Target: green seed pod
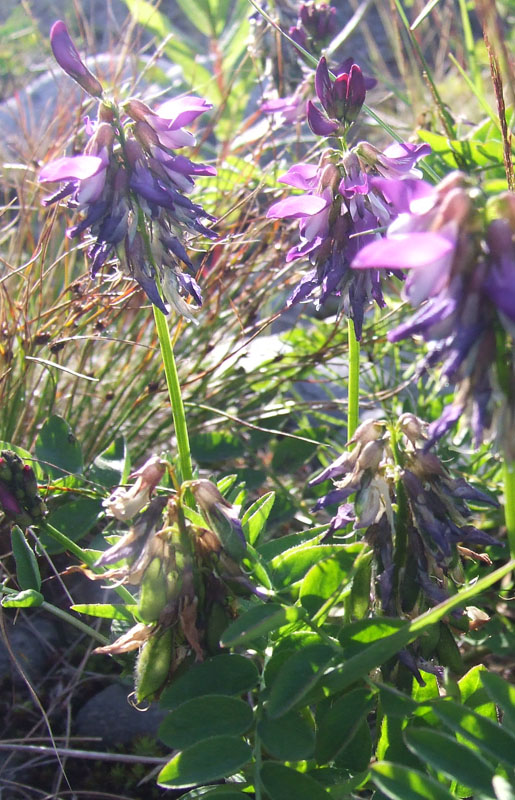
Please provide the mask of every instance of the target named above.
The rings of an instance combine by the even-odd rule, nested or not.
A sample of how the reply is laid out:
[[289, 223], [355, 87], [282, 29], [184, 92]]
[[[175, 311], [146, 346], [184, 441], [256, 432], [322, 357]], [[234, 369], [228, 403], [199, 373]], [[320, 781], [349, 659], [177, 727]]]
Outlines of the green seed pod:
[[173, 647], [173, 631], [170, 627], [163, 631], [156, 631], [143, 646], [138, 656], [136, 664], [135, 685], [136, 698], [138, 702], [152, 698], [164, 685], [168, 677], [172, 661]]
[[143, 622], [153, 622], [158, 620], [161, 613], [167, 603], [167, 582], [164, 570], [164, 563], [159, 557], [155, 557], [150, 563], [144, 574], [141, 585], [140, 597], [138, 607], [138, 613]]

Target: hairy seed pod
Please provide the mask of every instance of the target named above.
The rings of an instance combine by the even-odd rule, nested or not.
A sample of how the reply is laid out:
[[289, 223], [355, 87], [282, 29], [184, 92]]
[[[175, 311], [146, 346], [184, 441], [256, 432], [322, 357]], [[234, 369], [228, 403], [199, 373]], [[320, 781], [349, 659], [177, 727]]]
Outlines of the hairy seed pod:
[[155, 632], [143, 646], [138, 656], [136, 664], [135, 685], [136, 697], [138, 702], [152, 698], [164, 685], [168, 677], [172, 660], [174, 638], [172, 629], [168, 628], [164, 630]]
[[167, 602], [167, 583], [166, 576], [164, 572], [164, 563], [160, 558], [156, 557], [150, 563], [144, 574], [141, 585], [140, 597], [138, 607], [138, 614], [144, 622], [153, 622], [158, 620], [161, 613]]

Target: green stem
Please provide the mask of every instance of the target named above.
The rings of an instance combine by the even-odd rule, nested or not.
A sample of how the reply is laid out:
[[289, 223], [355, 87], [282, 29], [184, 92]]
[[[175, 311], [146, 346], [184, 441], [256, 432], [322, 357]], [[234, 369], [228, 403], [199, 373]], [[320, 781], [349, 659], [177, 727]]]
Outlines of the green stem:
[[510, 462], [505, 459], [504, 468], [504, 483], [505, 505], [505, 517], [511, 558], [515, 558], [515, 461]]
[[[38, 528], [52, 538], [66, 550], [76, 556], [78, 560], [84, 563], [97, 573], [101, 575], [104, 570], [94, 566], [97, 559], [96, 555], [84, 550], [63, 533], [56, 529], [45, 520], [38, 521]], [[114, 586], [113, 589], [125, 603], [134, 604], [134, 597], [124, 586]]]
[[351, 439], [358, 425], [359, 413], [359, 364], [360, 352], [359, 343], [356, 338], [354, 323], [349, 316], [348, 324], [349, 366], [348, 389], [348, 439]]
[[166, 378], [176, 436], [181, 476], [181, 481], [189, 481], [193, 479], [193, 474], [189, 439], [183, 400], [167, 321], [165, 316], [157, 307], [153, 306], [155, 321], [160, 344]]
[[[109, 640], [93, 628], [60, 608], [44, 600], [37, 608], [41, 608], [73, 626], [80, 631], [93, 638], [103, 645], [108, 644]], [[0, 588], [0, 593], [8, 595], [17, 595], [19, 591], [2, 585]]]
[[56, 616], [97, 641], [103, 645], [109, 644], [109, 639], [101, 634], [93, 628], [65, 611], [45, 601], [41, 604], [41, 608], [42, 608]]

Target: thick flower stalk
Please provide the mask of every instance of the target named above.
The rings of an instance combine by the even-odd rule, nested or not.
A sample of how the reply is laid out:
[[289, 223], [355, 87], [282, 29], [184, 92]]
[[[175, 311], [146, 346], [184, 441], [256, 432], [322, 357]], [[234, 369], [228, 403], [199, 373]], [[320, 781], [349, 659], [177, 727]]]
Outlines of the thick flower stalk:
[[421, 336], [429, 345], [429, 352], [421, 358], [418, 373], [422, 374], [441, 363], [441, 382], [454, 386], [454, 400], [445, 408], [441, 417], [429, 427], [428, 447], [449, 431], [462, 416], [470, 423], [476, 445], [488, 437], [495, 437], [509, 462], [515, 462], [515, 359], [513, 349], [515, 330], [515, 194], [507, 192], [485, 203], [461, 173], [452, 173], [423, 198], [412, 200], [408, 208], [390, 226], [384, 239], [370, 244], [355, 255], [352, 265], [360, 275], [380, 269], [409, 271], [402, 297], [418, 308], [412, 317], [390, 332], [388, 337], [392, 343], [413, 336]]
[[[394, 144], [382, 153], [366, 143], [362, 143], [344, 154], [334, 150], [324, 150], [318, 165], [303, 163], [295, 164], [278, 180], [303, 192], [273, 204], [266, 215], [271, 219], [294, 218], [299, 220], [300, 243], [291, 247], [286, 256], [286, 262], [308, 261], [310, 267], [289, 298], [288, 305], [312, 298], [320, 307], [331, 294], [339, 297], [340, 307], [354, 322], [356, 336], [360, 340], [365, 309], [372, 300], [380, 306], [384, 306], [380, 270], [358, 273], [349, 268], [361, 247], [379, 236], [378, 229], [385, 228], [399, 213], [408, 210], [410, 199], [426, 195], [430, 189], [413, 165], [430, 151], [428, 145]], [[401, 270], [391, 270], [402, 278]]]
[[[212, 106], [199, 97], [186, 96], [165, 102], [154, 111], [137, 99], [129, 100], [121, 110], [106, 100], [101, 100], [97, 122], [86, 121], [87, 144], [82, 155], [60, 158], [45, 165], [38, 179], [44, 183], [63, 182], [62, 188], [43, 201], [46, 206], [67, 198], [68, 207], [82, 212], [82, 220], [67, 230], [67, 236], [73, 238], [88, 234], [92, 278], [107, 263], [120, 265], [123, 272], [139, 283], [153, 304], [164, 313], [168, 312], [166, 302], [191, 319], [191, 309], [185, 298], [191, 298], [197, 306], [201, 304], [201, 292], [192, 274], [193, 266], [185, 248], [188, 239], [199, 234], [212, 239], [217, 236], [203, 221], [214, 222], [215, 218], [186, 196], [193, 189], [196, 176], [217, 174], [212, 166], [193, 162], [175, 150], [196, 143], [193, 134], [183, 128]], [[82, 63], [63, 22], [56, 22], [51, 31], [52, 48], [60, 66], [95, 98], [102, 96], [102, 87]]]
[[366, 422], [360, 425], [349, 443], [354, 447], [345, 452], [309, 483], [314, 486], [328, 479], [334, 480], [334, 488], [318, 500], [315, 508], [319, 510], [339, 504], [329, 526], [328, 535], [350, 526], [371, 546], [374, 556], [374, 579], [370, 590], [374, 604], [389, 616], [411, 615], [448, 598], [448, 588], [454, 582], [459, 585], [463, 578], [461, 559], [466, 558], [491, 564], [487, 554], [475, 552], [477, 546], [500, 545], [495, 539], [471, 524], [471, 512], [467, 501], [497, 506], [497, 501], [468, 483], [460, 476], [452, 475], [433, 452], [427, 452], [427, 425], [412, 414], [403, 414], [394, 427], [382, 420]]

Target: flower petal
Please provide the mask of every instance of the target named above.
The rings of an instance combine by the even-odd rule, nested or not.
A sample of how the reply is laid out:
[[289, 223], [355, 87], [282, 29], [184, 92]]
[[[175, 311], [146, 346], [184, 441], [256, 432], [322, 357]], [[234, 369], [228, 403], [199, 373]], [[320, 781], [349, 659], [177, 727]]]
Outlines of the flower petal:
[[308, 194], [290, 197], [273, 204], [267, 212], [267, 218], [282, 218], [286, 217], [299, 218], [315, 215], [327, 207], [329, 203], [326, 199], [318, 195]]
[[314, 134], [321, 136], [329, 136], [335, 133], [340, 127], [338, 123], [324, 116], [312, 102], [313, 101], [308, 101], [307, 106], [307, 115], [308, 123]]
[[448, 239], [435, 233], [427, 232], [416, 232], [405, 236], [400, 236], [378, 240], [361, 249], [352, 262], [351, 267], [359, 269], [376, 268], [401, 269], [415, 269], [428, 266], [448, 255], [454, 250], [454, 244]]
[[199, 115], [212, 108], [212, 105], [202, 98], [194, 95], [190, 95], [182, 97], [174, 98], [162, 104], [157, 110], [157, 115], [163, 119], [170, 120], [169, 130], [174, 130], [188, 124], [198, 117]]
[[278, 182], [293, 186], [300, 189], [307, 190], [315, 188], [318, 174], [318, 168], [316, 165], [304, 163], [300, 163], [295, 165], [294, 165], [282, 176], [278, 180]]
[[55, 182], [65, 180], [84, 180], [97, 174], [104, 166], [103, 159], [97, 156], [84, 155], [72, 157], [64, 157], [51, 162], [45, 165], [40, 172], [39, 179], [40, 182]]

